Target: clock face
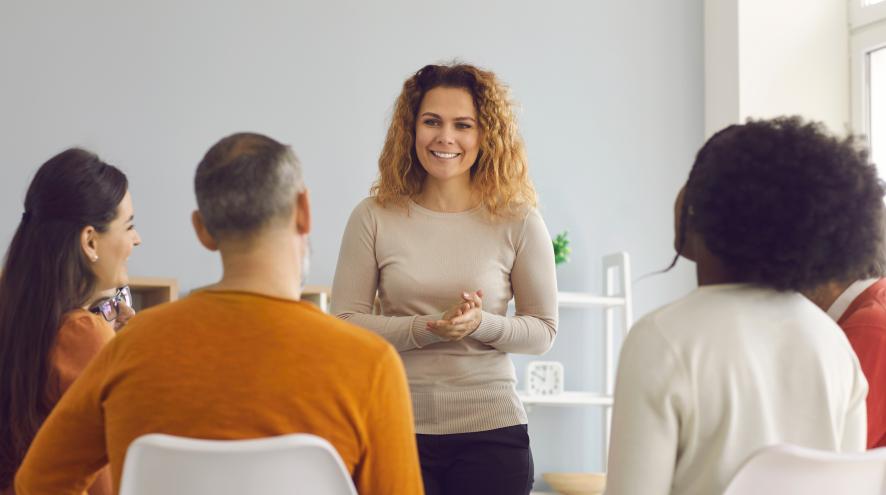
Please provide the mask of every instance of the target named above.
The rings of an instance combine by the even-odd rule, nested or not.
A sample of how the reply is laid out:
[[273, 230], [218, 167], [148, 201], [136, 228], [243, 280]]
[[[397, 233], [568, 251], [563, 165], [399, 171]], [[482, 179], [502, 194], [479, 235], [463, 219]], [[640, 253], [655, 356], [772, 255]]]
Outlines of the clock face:
[[527, 392], [531, 395], [555, 395], [563, 392], [563, 367], [561, 363], [557, 362], [548, 362], [537, 361], [530, 362], [527, 368]]

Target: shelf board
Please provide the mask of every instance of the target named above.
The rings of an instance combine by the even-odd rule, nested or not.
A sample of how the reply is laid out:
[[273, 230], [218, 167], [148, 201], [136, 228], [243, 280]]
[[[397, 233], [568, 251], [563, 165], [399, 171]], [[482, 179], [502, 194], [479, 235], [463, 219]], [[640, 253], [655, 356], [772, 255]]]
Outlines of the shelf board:
[[566, 391], [560, 394], [545, 396], [530, 396], [524, 391], [519, 391], [518, 394], [522, 402], [526, 405], [563, 406], [595, 405], [604, 406], [612, 406], [613, 400], [611, 396], [595, 393], [588, 392]]
[[625, 297], [601, 296], [588, 293], [574, 292], [558, 292], [558, 303], [560, 307], [569, 308], [597, 307], [599, 306], [608, 307], [625, 305]]
[[148, 289], [159, 288], [172, 288], [177, 296], [178, 284], [176, 278], [166, 277], [152, 277], [130, 276], [128, 285], [131, 287], [135, 286], [135, 287]]
[[[558, 308], [584, 308], [601, 307], [606, 308], [610, 307], [623, 306], [625, 303], [625, 297], [609, 296], [602, 296], [589, 293], [577, 292], [558, 292]], [[515, 304], [513, 298], [509, 302], [509, 307], [513, 308]]]
[[133, 299], [133, 308], [137, 311], [160, 304], [176, 300], [178, 297], [178, 284], [175, 278], [159, 277], [133, 277], [129, 278], [129, 284]]
[[301, 295], [301, 299], [310, 302], [319, 308], [322, 312], [329, 313], [329, 303], [331, 294], [331, 290], [329, 287], [321, 286], [307, 286], [303, 288]]

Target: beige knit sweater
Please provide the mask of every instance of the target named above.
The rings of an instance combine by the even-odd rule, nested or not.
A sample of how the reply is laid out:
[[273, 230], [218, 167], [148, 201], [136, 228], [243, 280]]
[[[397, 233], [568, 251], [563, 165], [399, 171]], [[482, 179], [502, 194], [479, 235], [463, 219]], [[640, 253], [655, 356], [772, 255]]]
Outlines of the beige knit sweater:
[[[556, 278], [551, 240], [540, 214], [534, 208], [507, 220], [490, 218], [482, 207], [459, 213], [433, 212], [411, 201], [407, 207], [382, 207], [369, 197], [355, 207], [344, 233], [331, 297], [332, 314], [380, 334], [399, 350], [407, 372], [415, 415], [417, 434], [446, 434], [482, 431], [527, 423], [527, 417], [515, 390], [515, 370], [507, 353], [542, 354], [553, 345], [558, 318]], [[461, 293], [479, 289], [484, 292], [482, 322], [477, 330], [461, 341], [446, 342], [425, 328], [428, 321], [442, 318], [442, 314], [461, 300]], [[510, 298], [515, 298], [516, 316], [505, 316]], [[371, 314], [376, 292], [381, 304], [381, 315]]]

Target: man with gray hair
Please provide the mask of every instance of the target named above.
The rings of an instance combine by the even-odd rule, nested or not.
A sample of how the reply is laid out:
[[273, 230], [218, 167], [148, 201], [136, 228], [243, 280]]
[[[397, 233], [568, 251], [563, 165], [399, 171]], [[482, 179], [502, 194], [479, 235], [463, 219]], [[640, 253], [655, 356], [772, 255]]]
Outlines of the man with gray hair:
[[81, 494], [99, 468], [108, 462], [118, 490], [127, 446], [142, 434], [157, 433], [208, 439], [245, 439], [295, 433], [312, 433], [330, 441], [341, 456], [361, 494], [419, 494], [423, 491], [405, 375], [396, 351], [379, 336], [324, 314], [299, 298], [311, 221], [309, 200], [298, 162], [289, 147], [263, 135], [242, 133], [226, 137], [211, 148], [198, 166], [195, 181], [198, 209], [191, 217], [199, 240], [207, 249], [220, 252], [224, 269], [221, 281], [181, 300], [140, 312], [102, 351], [55, 408], [36, 437], [16, 478], [17, 494]]

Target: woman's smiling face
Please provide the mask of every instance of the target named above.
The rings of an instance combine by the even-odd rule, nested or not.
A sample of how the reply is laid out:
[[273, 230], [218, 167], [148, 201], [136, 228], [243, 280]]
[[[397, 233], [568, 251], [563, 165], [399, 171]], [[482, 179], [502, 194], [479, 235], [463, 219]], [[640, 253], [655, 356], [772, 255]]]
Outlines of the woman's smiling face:
[[476, 162], [480, 146], [480, 132], [477, 119], [477, 114], [471, 93], [462, 88], [438, 87], [428, 91], [423, 97], [416, 120], [415, 139], [415, 149], [417, 157], [431, 180], [446, 181], [469, 174], [471, 166]]

